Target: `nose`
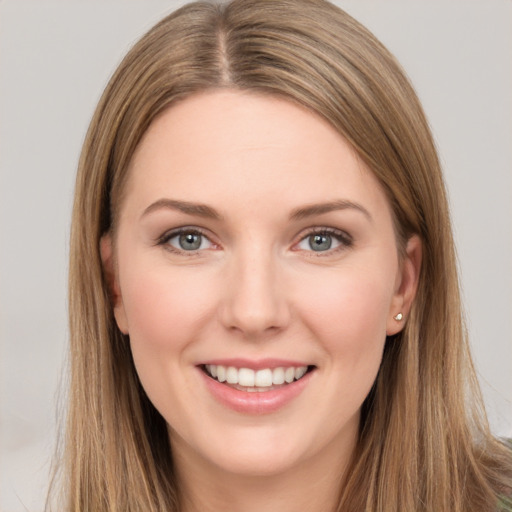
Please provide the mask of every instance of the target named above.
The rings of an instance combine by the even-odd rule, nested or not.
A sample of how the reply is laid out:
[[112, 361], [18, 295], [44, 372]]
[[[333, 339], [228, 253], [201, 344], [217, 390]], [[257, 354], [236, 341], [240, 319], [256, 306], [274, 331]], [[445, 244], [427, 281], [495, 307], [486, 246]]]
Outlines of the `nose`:
[[234, 255], [230, 262], [220, 312], [221, 321], [228, 330], [239, 333], [248, 339], [256, 339], [270, 334], [279, 332], [286, 328], [290, 320], [290, 310], [286, 295], [286, 291], [279, 274], [279, 264], [269, 250], [256, 250], [246, 251], [242, 254]]

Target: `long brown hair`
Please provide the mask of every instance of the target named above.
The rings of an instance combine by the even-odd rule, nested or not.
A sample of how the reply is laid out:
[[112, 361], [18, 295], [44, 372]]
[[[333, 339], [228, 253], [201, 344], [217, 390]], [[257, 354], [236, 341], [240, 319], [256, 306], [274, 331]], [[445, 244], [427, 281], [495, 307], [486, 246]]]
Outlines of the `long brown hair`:
[[159, 22], [131, 49], [109, 82], [92, 119], [79, 164], [72, 224], [69, 289], [71, 346], [69, 407], [65, 443], [61, 463], [61, 486], [65, 490], [57, 509], [73, 511], [179, 511], [179, 497], [165, 422], [146, 397], [137, 377], [127, 340], [115, 325], [99, 250], [101, 236], [115, 230], [128, 164], [140, 139], [157, 115], [174, 103], [200, 91], [226, 87], [285, 97], [321, 115], [347, 139], [381, 182], [392, 207], [399, 240], [403, 242], [415, 232], [423, 242], [423, 261], [417, 297], [403, 332], [387, 340], [379, 376], [363, 405], [359, 441], [340, 493], [339, 511], [417, 511], [456, 512], [498, 510], [498, 498], [512, 493], [512, 462], [508, 451], [489, 433], [469, 353], [462, 313], [447, 200], [438, 158], [421, 105], [400, 66], [375, 37], [343, 11], [323, 0], [236, 0], [227, 4], [199, 2], [185, 6]]

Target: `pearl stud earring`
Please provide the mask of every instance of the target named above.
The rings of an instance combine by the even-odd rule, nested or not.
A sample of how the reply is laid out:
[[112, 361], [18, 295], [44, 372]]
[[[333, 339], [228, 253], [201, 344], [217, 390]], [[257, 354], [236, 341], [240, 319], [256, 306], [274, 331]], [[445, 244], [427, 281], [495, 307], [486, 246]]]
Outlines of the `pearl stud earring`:
[[401, 312], [399, 313], [393, 318], [397, 321], [402, 321], [403, 317], [403, 315]]

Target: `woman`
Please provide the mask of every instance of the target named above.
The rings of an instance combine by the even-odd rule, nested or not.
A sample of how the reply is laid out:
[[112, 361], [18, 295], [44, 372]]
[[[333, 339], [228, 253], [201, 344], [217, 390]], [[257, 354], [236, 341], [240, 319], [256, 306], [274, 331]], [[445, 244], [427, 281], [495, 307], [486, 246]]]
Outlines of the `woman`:
[[94, 116], [83, 151], [77, 181], [71, 245], [70, 302], [72, 356], [70, 406], [63, 469], [69, 510], [274, 510], [421, 510], [501, 510], [511, 493], [512, 464], [508, 450], [491, 436], [479, 408], [478, 394], [463, 327], [448, 210], [438, 159], [420, 104], [395, 60], [369, 32], [340, 10], [323, 1], [237, 1], [221, 6], [205, 3], [190, 4], [160, 22], [129, 52], [110, 82]]

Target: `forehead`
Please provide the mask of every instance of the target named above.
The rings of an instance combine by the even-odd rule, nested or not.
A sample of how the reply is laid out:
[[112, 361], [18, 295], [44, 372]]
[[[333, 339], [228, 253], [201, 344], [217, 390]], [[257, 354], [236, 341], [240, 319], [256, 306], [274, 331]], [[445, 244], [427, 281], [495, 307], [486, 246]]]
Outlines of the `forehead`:
[[239, 203], [248, 207], [267, 207], [271, 204], [292, 208], [298, 203], [315, 203], [344, 198], [364, 201], [373, 207], [388, 209], [387, 201], [376, 179], [347, 141], [325, 120], [305, 108], [282, 98], [229, 90], [222, 90], [198, 94], [172, 106], [154, 121], [143, 137], [130, 163], [125, 197], [137, 202], [139, 209], [160, 197], [169, 196], [183, 200], [229, 205]]

